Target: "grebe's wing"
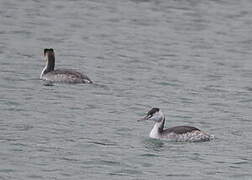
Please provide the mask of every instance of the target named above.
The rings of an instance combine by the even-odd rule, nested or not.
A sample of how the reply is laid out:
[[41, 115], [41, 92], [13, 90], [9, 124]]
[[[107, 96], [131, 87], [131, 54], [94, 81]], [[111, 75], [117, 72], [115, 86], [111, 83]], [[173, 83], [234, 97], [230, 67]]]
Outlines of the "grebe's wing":
[[199, 129], [191, 126], [176, 126], [174, 127], [168, 128], [164, 130], [165, 133], [169, 133], [182, 134], [188, 133], [194, 131], [200, 131]]

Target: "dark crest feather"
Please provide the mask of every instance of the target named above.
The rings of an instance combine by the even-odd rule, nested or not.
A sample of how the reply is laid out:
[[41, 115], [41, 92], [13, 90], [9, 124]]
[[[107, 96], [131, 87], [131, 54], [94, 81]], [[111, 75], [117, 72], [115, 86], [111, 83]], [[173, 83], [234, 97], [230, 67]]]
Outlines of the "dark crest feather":
[[44, 56], [48, 50], [49, 49], [44, 49]]
[[154, 114], [159, 111], [159, 108], [152, 108], [147, 114], [148, 116], [152, 116]]
[[55, 51], [51, 48], [50, 49], [46, 48], [44, 50], [44, 54], [45, 56], [46, 52], [50, 51], [53, 52]]

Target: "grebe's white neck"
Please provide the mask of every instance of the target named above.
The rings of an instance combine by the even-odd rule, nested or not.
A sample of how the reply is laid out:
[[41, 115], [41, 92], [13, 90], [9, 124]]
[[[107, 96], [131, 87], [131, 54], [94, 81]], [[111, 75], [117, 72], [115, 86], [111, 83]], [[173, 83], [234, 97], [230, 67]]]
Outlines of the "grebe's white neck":
[[42, 77], [45, 73], [48, 66], [48, 62], [47, 62], [40, 75], [40, 79], [42, 79]]
[[157, 111], [159, 112], [154, 113], [150, 119], [151, 120], [155, 121], [155, 123], [149, 135], [149, 137], [154, 138], [161, 138], [161, 134], [162, 134], [164, 128], [165, 118], [165, 117], [161, 110]]

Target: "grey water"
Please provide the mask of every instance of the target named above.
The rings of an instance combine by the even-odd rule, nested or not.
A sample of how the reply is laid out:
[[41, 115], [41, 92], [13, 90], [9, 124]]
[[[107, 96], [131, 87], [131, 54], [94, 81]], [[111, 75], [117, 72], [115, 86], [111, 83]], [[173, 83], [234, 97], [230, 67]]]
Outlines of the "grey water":
[[[0, 0], [0, 180], [16, 179], [20, 180], [37, 179], [135, 179], [139, 180], [154, 179], [196, 180], [207, 179], [252, 179], [252, 0], [212, 0], [208, 1], [194, 0], [58, 0]], [[136, 122], [152, 107], [160, 107], [166, 116], [166, 127], [181, 125], [194, 126], [215, 136], [215, 140], [199, 143], [182, 143], [149, 139], [148, 135], [153, 125], [153, 122]], [[73, 68], [85, 73], [96, 83], [91, 85], [46, 84], [38, 78], [44, 66], [43, 48], [54, 48], [56, 56], [56, 68]]]

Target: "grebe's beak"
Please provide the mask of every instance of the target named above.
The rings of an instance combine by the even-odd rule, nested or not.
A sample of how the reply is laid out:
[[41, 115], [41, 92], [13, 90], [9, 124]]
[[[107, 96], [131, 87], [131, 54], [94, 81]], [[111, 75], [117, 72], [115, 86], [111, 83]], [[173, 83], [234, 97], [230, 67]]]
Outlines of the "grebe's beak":
[[147, 114], [146, 116], [142, 118], [137, 120], [139, 122], [140, 121], [144, 121], [149, 119], [149, 116]]

